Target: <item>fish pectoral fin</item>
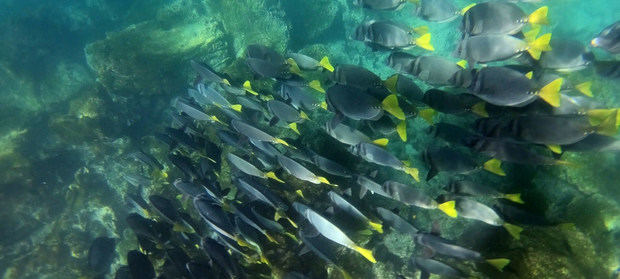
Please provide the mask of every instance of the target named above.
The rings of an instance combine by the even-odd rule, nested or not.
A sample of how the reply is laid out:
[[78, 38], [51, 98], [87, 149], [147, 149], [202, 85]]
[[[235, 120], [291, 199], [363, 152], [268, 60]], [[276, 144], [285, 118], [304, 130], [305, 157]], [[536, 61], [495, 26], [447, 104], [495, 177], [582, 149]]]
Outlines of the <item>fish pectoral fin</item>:
[[265, 177], [268, 178], [275, 180], [281, 183], [285, 183], [284, 181], [277, 177], [275, 173], [271, 171], [266, 173], [265, 172]]
[[438, 209], [445, 213], [447, 215], [453, 218], [456, 218], [458, 215], [458, 213], [456, 209], [455, 208], [455, 201], [448, 201], [438, 205]]
[[524, 204], [524, 202], [521, 198], [521, 194], [519, 193], [516, 193], [512, 194], [505, 194], [504, 193], [503, 198], [511, 201], [516, 203], [523, 204]]
[[501, 161], [497, 159], [493, 158], [485, 162], [483, 166], [484, 169], [490, 172], [500, 176], [504, 176], [506, 175], [505, 171], [501, 168]]
[[403, 111], [400, 107], [398, 101], [398, 99], [396, 94], [392, 94], [388, 96], [382, 101], [382, 108], [386, 111], [394, 116], [398, 119], [401, 120], [406, 120], [405, 115]]
[[497, 258], [495, 259], [486, 259], [485, 261], [500, 271], [503, 271], [503, 268], [510, 263], [510, 260], [505, 258]]
[[369, 261], [373, 263], [376, 263], [376, 260], [373, 255], [371, 250], [369, 250], [359, 246], [354, 246], [353, 249], [360, 254]]
[[328, 57], [326, 56], [325, 56], [319, 61], [319, 65], [330, 72], [333, 72], [335, 69], [331, 64]]
[[407, 137], [406, 122], [404, 119], [403, 121], [399, 122], [396, 127], [396, 130], [400, 138], [403, 142], [405, 142], [407, 141]]
[[542, 99], [549, 104], [554, 107], [559, 107], [560, 105], [560, 90], [563, 82], [563, 78], [558, 78], [541, 88], [538, 94], [539, 94], [540, 98]]
[[520, 239], [520, 234], [523, 230], [523, 228], [519, 226], [508, 223], [505, 222], [502, 226], [505, 228], [512, 237], [518, 240]]
[[549, 22], [547, 16], [548, 12], [548, 8], [547, 6], [543, 6], [531, 13], [528, 17], [528, 23], [545, 25], [549, 24]]

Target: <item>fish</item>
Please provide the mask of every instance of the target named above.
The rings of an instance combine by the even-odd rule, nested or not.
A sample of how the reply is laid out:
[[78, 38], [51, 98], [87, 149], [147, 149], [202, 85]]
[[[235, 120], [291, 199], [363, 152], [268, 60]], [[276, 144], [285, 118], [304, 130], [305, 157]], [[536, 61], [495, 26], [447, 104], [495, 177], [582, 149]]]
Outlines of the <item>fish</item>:
[[268, 109], [275, 117], [281, 121], [285, 122], [290, 128], [298, 134], [300, 134], [296, 124], [308, 119], [309, 119], [307, 115], [303, 112], [298, 111], [293, 107], [283, 102], [275, 100], [271, 100], [266, 103]]
[[424, 160], [429, 167], [429, 171], [425, 180], [428, 181], [434, 177], [440, 172], [447, 172], [463, 174], [469, 173], [477, 169], [478, 167], [475, 161], [468, 156], [450, 147], [430, 147], [425, 150], [422, 155]]
[[376, 120], [383, 116], [384, 111], [381, 106], [381, 102], [372, 96], [359, 91], [356, 88], [344, 85], [340, 85], [336, 84], [328, 89], [326, 95], [326, 101], [330, 109], [347, 117], [354, 120]]
[[286, 64], [285, 63], [281, 64], [273, 62], [255, 58], [246, 58], [245, 61], [249, 68], [255, 73], [262, 77], [267, 78], [282, 79], [286, 79], [290, 77], [290, 73]]
[[301, 180], [307, 181], [314, 184], [321, 184], [321, 183], [333, 186], [337, 185], [332, 184], [324, 177], [318, 176], [299, 163], [290, 158], [283, 155], [277, 155], [277, 159], [279, 164], [286, 172], [295, 177]]
[[363, 67], [355, 65], [345, 64], [340, 64], [336, 66], [335, 70], [328, 75], [329, 80], [337, 84], [355, 88], [362, 92], [371, 96], [378, 100], [382, 100], [390, 94], [389, 90], [385, 86], [384, 81], [377, 75], [371, 71]]
[[504, 67], [486, 67], [477, 71], [474, 75], [471, 83], [467, 88], [470, 93], [493, 105], [504, 106], [522, 107], [531, 103], [539, 97], [553, 107], [560, 107], [560, 89], [564, 79], [558, 78], [545, 85], [541, 89], [535, 81], [515, 70]]
[[369, 261], [376, 264], [376, 261], [371, 250], [366, 249], [358, 245], [354, 242], [341, 230], [327, 219], [305, 205], [294, 201], [293, 208], [302, 216], [322, 235], [326, 238], [338, 244], [357, 252]]
[[124, 265], [120, 266], [119, 267], [116, 271], [114, 277], [114, 279], [132, 279], [132, 276], [128, 266]]
[[423, 102], [431, 108], [439, 112], [450, 114], [457, 114], [473, 113], [479, 116], [485, 117], [489, 116], [486, 110], [486, 103], [479, 98], [471, 94], [467, 93], [454, 94], [438, 89], [430, 89], [424, 93]]
[[460, 12], [454, 4], [452, 0], [419, 0], [414, 14], [426, 21], [442, 23], [451, 21], [457, 18], [460, 14]]
[[470, 179], [464, 178], [466, 179], [451, 179], [449, 183], [446, 187], [446, 190], [452, 193], [459, 195], [463, 195], [478, 196], [494, 198], [498, 199], [501, 198], [517, 203], [523, 204], [524, 202], [521, 198], [521, 193], [513, 193], [507, 194], [499, 191], [490, 186], [484, 184], [480, 182], [476, 182]]
[[176, 270], [178, 274], [189, 279], [190, 275], [188, 270], [185, 265], [190, 262], [191, 259], [189, 257], [182, 248], [176, 246], [172, 247], [174, 248], [166, 249], [166, 253], [167, 259], [171, 261]]
[[591, 40], [590, 44], [594, 47], [601, 48], [609, 52], [609, 53], [616, 54], [620, 53], [620, 21], [617, 21], [612, 24], [604, 28], [595, 38]]
[[534, 60], [539, 60], [542, 52], [551, 50], [549, 43], [551, 39], [551, 34], [547, 33], [537, 38], [527, 37], [523, 40], [506, 34], [490, 34], [474, 36], [465, 35], [459, 44], [454, 54], [456, 57], [467, 60], [468, 67], [472, 67], [477, 63], [485, 63], [506, 60], [520, 55], [524, 52], [528, 52]]
[[520, 227], [506, 222], [491, 208], [472, 199], [461, 197], [459, 197], [454, 200], [455, 202], [455, 208], [458, 215], [459, 216], [464, 218], [478, 220], [493, 226], [501, 226], [505, 228], [512, 237], [516, 239], [520, 239], [520, 233], [524, 230]]
[[183, 194], [193, 198], [194, 197], [199, 195], [205, 192], [206, 188], [202, 186], [198, 186], [197, 184], [177, 178], [173, 183], [174, 187], [178, 190]]
[[413, 255], [410, 261], [412, 265], [420, 269], [422, 272], [427, 274], [421, 276], [427, 276], [428, 279], [428, 274], [436, 274], [441, 276], [445, 276], [461, 278], [466, 276], [462, 272], [442, 262], [433, 259], [417, 257]]
[[360, 6], [367, 9], [376, 10], [384, 10], [382, 11], [391, 10], [400, 10], [408, 0], [353, 0], [354, 5]]
[[349, 217], [353, 218], [355, 222], [362, 224], [379, 233], [383, 233], [383, 227], [381, 223], [371, 221], [368, 217], [367, 217], [358, 209], [344, 198], [333, 191], [328, 192], [328, 196], [330, 200], [334, 207], [341, 211], [346, 213]]
[[199, 178], [200, 177], [196, 169], [195, 168], [193, 163], [190, 158], [185, 157], [185, 156], [173, 154], [169, 154], [168, 156], [168, 160], [176, 167], [184, 173], [186, 177], [190, 180]]
[[[388, 59], [388, 61], [393, 61], [389, 65], [394, 68], [394, 63], [402, 63], [401, 67], [397, 64], [395, 69], [397, 68], [404, 72], [414, 76], [423, 81], [431, 85], [438, 86], [453, 86], [453, 76], [460, 71], [464, 71], [464, 68], [456, 63], [440, 56], [416, 56], [408, 54], [398, 53], [392, 53]], [[393, 57], [393, 55], [397, 55], [397, 57]], [[410, 58], [410, 62], [406, 61]]]
[[290, 100], [290, 104], [297, 109], [310, 111], [315, 109], [321, 106], [321, 102], [320, 102], [310, 93], [302, 86], [294, 86], [283, 83], [279, 83], [279, 87], [276, 91], [282, 98], [286, 100]]
[[385, 138], [381, 138], [376, 140], [372, 140], [366, 135], [360, 131], [342, 123], [334, 124], [333, 121], [328, 121], [325, 125], [325, 129], [328, 134], [333, 138], [337, 140], [342, 143], [349, 145], [356, 145], [360, 143], [366, 142], [370, 142], [379, 145], [384, 146], [388, 144], [389, 140]]
[[561, 72], [570, 72], [584, 69], [590, 65], [595, 59], [592, 53], [586, 50], [585, 46], [581, 42], [574, 40], [559, 40], [555, 39], [550, 41], [551, 50], [542, 53], [539, 63], [542, 68], [555, 70]]
[[233, 119], [231, 122], [231, 125], [235, 131], [251, 139], [259, 141], [264, 141], [273, 143], [282, 144], [288, 147], [290, 147], [287, 142], [279, 138], [274, 137], [251, 125], [240, 120]]
[[353, 175], [352, 171], [343, 166], [335, 161], [322, 156], [318, 154], [313, 152], [311, 156], [313, 163], [320, 169], [325, 172], [329, 174], [347, 178], [351, 177]]
[[151, 178], [135, 173], [122, 173], [121, 175], [123, 179], [129, 183], [130, 184], [137, 187], [147, 186], [151, 184]]
[[407, 234], [413, 237], [418, 234], [419, 230], [397, 214], [387, 209], [381, 207], [377, 207], [376, 210], [379, 215], [386, 225], [387, 225], [391, 228], [403, 234]]
[[411, 176], [417, 181], [419, 181], [419, 170], [416, 168], [410, 167], [406, 165], [396, 157], [384, 149], [380, 147], [370, 143], [361, 143], [349, 147], [349, 151], [353, 154], [359, 156], [365, 160], [372, 163], [393, 168], [399, 170], [403, 171]]
[[359, 198], [361, 199], [366, 195], [367, 191], [369, 191], [373, 194], [377, 194], [388, 198], [393, 198], [390, 194], [385, 191], [383, 186], [379, 184], [367, 177], [362, 175], [358, 175], [357, 177], [356, 175], [356, 182], [361, 188], [360, 187]]
[[611, 79], [616, 79], [620, 78], [620, 61], [595, 61], [594, 63], [594, 67], [597, 74], [603, 77]]
[[136, 235], [144, 236], [152, 240], [163, 244], [167, 243], [170, 238], [171, 232], [171, 225], [166, 223], [162, 223], [147, 219], [136, 213], [131, 213], [126, 217], [126, 221], [128, 225]]
[[229, 163], [233, 165], [236, 169], [248, 175], [256, 177], [263, 178], [268, 179], [266, 178], [272, 179], [281, 183], [284, 183], [284, 181], [277, 177], [277, 176], [273, 171], [265, 172], [262, 171], [250, 163], [234, 154], [228, 153], [226, 157]]
[[235, 216], [233, 222], [235, 226], [237, 232], [243, 237], [244, 241], [250, 245], [250, 248], [257, 252], [260, 258], [260, 262], [261, 262], [269, 266], [271, 265], [270, 261], [265, 257], [262, 246], [264, 245], [257, 230], [250, 225], [243, 221], [239, 217]]
[[133, 152], [128, 155], [128, 157], [129, 157], [142, 162], [152, 168], [160, 171], [164, 169], [164, 166], [152, 155], [141, 150], [138, 151], [134, 152]]
[[422, 102], [423, 92], [415, 82], [411, 79], [401, 74], [394, 74], [384, 81], [386, 88], [391, 92], [401, 97], [405, 102], [410, 103], [417, 103]]
[[454, 201], [448, 201], [439, 205], [435, 200], [425, 193], [417, 189], [395, 181], [386, 181], [383, 185], [384, 192], [388, 193], [390, 198], [405, 204], [427, 209], [439, 209], [447, 215], [451, 217], [456, 217], [454, 207]]
[[562, 146], [562, 151], [581, 152], [616, 152], [620, 151], [620, 142], [617, 138], [598, 134], [590, 134], [578, 142], [571, 144]]
[[461, 25], [461, 31], [471, 35], [490, 34], [502, 34], [513, 35], [521, 31], [526, 24], [543, 25], [549, 24], [547, 17], [548, 10], [547, 6], [540, 7], [529, 15], [525, 14], [521, 8], [514, 3], [498, 1], [491, 1], [479, 3], [470, 8], [464, 13]]
[[153, 266], [147, 255], [144, 254], [136, 250], [130, 250], [127, 254], [127, 261], [128, 265], [132, 278], [137, 279], [151, 279], [157, 277]]
[[525, 143], [501, 139], [477, 136], [479, 137], [471, 137], [466, 145], [476, 151], [502, 161], [520, 164], [531, 165], [563, 165], [570, 164], [566, 162], [554, 159], [554, 158], [538, 154], [538, 153], [531, 151]]
[[324, 69], [330, 72], [334, 72], [334, 68], [331, 64], [328, 57], [324, 56], [320, 61], [306, 55], [299, 53], [289, 53], [288, 55], [296, 64], [301, 70], [313, 70]]
[[490, 259], [486, 259], [478, 252], [453, 244], [448, 240], [432, 234], [422, 233], [415, 234], [415, 241], [419, 244], [431, 249], [434, 253], [463, 260], [470, 260], [479, 262], [484, 261], [492, 265], [502, 272], [504, 267], [510, 263], [509, 259], [502, 258]]
[[110, 266], [112, 262], [116, 255], [116, 239], [102, 236], [94, 239], [89, 248], [87, 257], [88, 261], [88, 266], [94, 273], [99, 274], [106, 274], [109, 272]]
[[[308, 221], [305, 221], [305, 226], [300, 229], [299, 234], [300, 239], [304, 245], [304, 249], [312, 252], [327, 263], [332, 265], [340, 271], [344, 278], [352, 278], [343, 268], [336, 265], [334, 261], [338, 258], [338, 253], [336, 244], [329, 239], [321, 235], [313, 225], [309, 224]], [[306, 252], [303, 249], [299, 254]]]
[[436, 123], [428, 128], [428, 133], [435, 138], [439, 138], [451, 144], [460, 145], [464, 145], [468, 143], [468, 139], [477, 135], [477, 133], [461, 126], [448, 123], [444, 122], [439, 122], [441, 123]]
[[193, 203], [196, 210], [205, 222], [210, 227], [219, 234], [226, 237], [239, 242], [242, 241], [235, 233], [234, 227], [230, 219], [229, 214], [224, 211], [220, 205], [211, 202], [209, 198], [205, 196], [206, 194], [201, 195], [197, 196], [193, 199]]
[[243, 278], [241, 268], [233, 259], [227, 252], [225, 247], [212, 238], [206, 237], [201, 240], [200, 246], [205, 253], [211, 260], [214, 263], [222, 269], [227, 274], [229, 278]]
[[208, 264], [195, 261], [190, 261], [186, 263], [185, 267], [190, 275], [190, 278], [195, 279], [209, 279], [211, 274], [215, 273], [214, 272]]
[[172, 203], [172, 201], [159, 195], [152, 195], [148, 197], [151, 204], [157, 213], [167, 222], [173, 225], [173, 231], [179, 231], [190, 232], [192, 227], [185, 223]]
[[361, 41], [374, 48], [395, 50], [393, 49], [404, 49], [416, 46], [433, 52], [434, 48], [431, 43], [431, 33], [420, 34], [420, 37], [414, 38], [413, 34], [414, 30], [399, 23], [389, 20], [369, 20], [358, 26], [355, 32], [354, 39]]
[[259, 225], [257, 223], [253, 217], [253, 215], [249, 209], [244, 206], [243, 207], [239, 206], [239, 207], [232, 205], [228, 205], [232, 210], [235, 217], [240, 219], [244, 223], [248, 225], [265, 236], [270, 242], [278, 244], [278, 241], [272, 236], [263, 228]]
[[207, 121], [213, 123], [217, 122], [222, 123], [216, 116], [212, 116], [208, 115], [198, 108], [190, 104], [185, 102], [179, 98], [173, 99], [173, 105], [178, 111], [186, 114], [193, 119], [200, 121]]
[[190, 66], [200, 75], [201, 79], [202, 82], [206, 82], [221, 83], [225, 84], [230, 85], [229, 81], [225, 79], [220, 77], [212, 68], [206, 65], [199, 63], [194, 60], [190, 60]]
[[206, 86], [201, 82], [197, 87], [199, 93], [203, 99], [203, 101], [208, 101], [208, 103], [217, 107], [224, 108], [230, 108], [238, 113], [242, 110], [242, 106], [238, 104], [232, 104], [219, 92], [215, 88], [215, 86]]

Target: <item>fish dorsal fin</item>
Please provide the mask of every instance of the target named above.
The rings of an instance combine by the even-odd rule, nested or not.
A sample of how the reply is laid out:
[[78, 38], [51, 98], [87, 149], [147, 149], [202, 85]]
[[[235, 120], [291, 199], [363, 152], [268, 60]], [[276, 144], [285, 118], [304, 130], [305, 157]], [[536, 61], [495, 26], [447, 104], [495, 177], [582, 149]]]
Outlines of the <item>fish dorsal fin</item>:
[[331, 64], [327, 56], [325, 56], [320, 60], [319, 65], [330, 72], [333, 72], [335, 69]]
[[519, 193], [516, 193], [512, 194], [505, 194], [504, 193], [503, 198], [511, 201], [516, 203], [523, 204], [524, 204], [524, 202], [521, 197], [521, 194]]
[[476, 5], [476, 3], [471, 3], [473, 4], [468, 5], [462, 9], [461, 9], [460, 13], [461, 15], [465, 15], [466, 12], [470, 9]]
[[379, 146], [386, 147], [389, 142], [390, 141], [386, 138], [378, 138], [380, 139], [373, 140], [372, 143]]

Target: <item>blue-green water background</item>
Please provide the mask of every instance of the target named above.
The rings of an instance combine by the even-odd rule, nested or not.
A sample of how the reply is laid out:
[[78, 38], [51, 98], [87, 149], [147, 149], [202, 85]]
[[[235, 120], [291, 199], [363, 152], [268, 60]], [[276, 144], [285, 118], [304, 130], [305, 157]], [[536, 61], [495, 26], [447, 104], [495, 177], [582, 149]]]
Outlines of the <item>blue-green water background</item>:
[[[437, 55], [449, 56], [457, 43], [459, 19], [448, 23], [428, 23], [413, 17], [411, 4], [396, 12], [378, 12], [361, 9], [344, 0], [258, 0], [80, 1], [20, 1], [0, 0], [0, 176], [0, 200], [3, 208], [0, 214], [0, 274], [5, 278], [73, 278], [88, 276], [85, 259], [88, 247], [95, 236], [108, 235], [123, 239], [118, 249], [120, 256], [136, 246], [123, 220], [129, 210], [124, 195], [131, 187], [120, 176], [126, 169], [141, 170], [120, 160], [123, 154], [142, 146], [161, 158], [166, 157], [149, 136], [163, 127], [170, 100], [184, 93], [194, 77], [187, 62], [191, 59], [205, 61], [219, 70], [235, 73], [241, 63], [237, 61], [247, 44], [256, 43], [269, 45], [282, 52], [303, 50], [317, 57], [328, 55], [333, 63], [357, 64], [372, 69], [384, 79], [394, 72], [384, 64], [388, 53], [374, 52], [359, 42], [349, 39], [358, 23], [366, 19], [393, 19], [412, 26], [429, 25]], [[569, 224], [546, 229], [534, 228], [522, 242], [492, 243], [499, 255], [522, 257], [511, 276], [515, 278], [596, 278], [589, 275], [603, 276], [618, 267], [619, 159], [618, 154], [586, 154], [569, 157], [581, 167], [567, 170], [555, 168], [517, 168], [506, 178], [496, 182], [521, 190], [533, 209]], [[529, 13], [543, 4], [549, 6], [550, 25], [543, 28], [555, 38], [576, 39], [586, 44], [603, 28], [620, 18], [620, 1], [544, 0], [540, 3], [519, 3]], [[570, 81], [592, 81], [595, 98], [610, 108], [620, 106], [618, 80], [599, 79], [590, 69], [567, 76]], [[465, 222], [441, 223], [445, 236], [456, 237], [473, 228]], [[392, 273], [377, 268], [362, 268], [367, 278], [392, 277]], [[388, 235], [385, 242], [391, 249], [407, 247], [398, 236]], [[413, 146], [396, 146], [395, 150], [406, 158], [418, 153]], [[411, 139], [418, 148], [431, 142], [428, 138], [413, 135]], [[595, 52], [598, 59], [615, 59], [598, 48]], [[412, 125], [414, 131], [422, 131], [425, 124], [417, 119]], [[421, 224], [430, 227], [431, 216], [422, 217]], [[465, 7], [471, 1], [455, 1], [458, 7]], [[437, 192], [443, 179], [430, 186]], [[514, 250], [530, 252], [510, 254]], [[116, 259], [123, 263], [124, 255]], [[405, 248], [403, 254], [412, 253]]]

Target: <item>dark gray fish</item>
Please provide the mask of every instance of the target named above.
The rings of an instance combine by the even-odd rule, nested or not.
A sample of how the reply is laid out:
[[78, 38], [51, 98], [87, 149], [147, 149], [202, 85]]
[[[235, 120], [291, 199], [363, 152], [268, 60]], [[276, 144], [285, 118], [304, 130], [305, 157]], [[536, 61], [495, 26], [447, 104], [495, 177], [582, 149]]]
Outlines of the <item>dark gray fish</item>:
[[[257, 220], [254, 218], [254, 214], [251, 213], [250, 208], [243, 206], [238, 207], [231, 205], [230, 206], [233, 211], [234, 216], [235, 214], [235, 219], [240, 221], [246, 225], [250, 226], [254, 230], [259, 233], [265, 236], [270, 242], [274, 243], [278, 243], [276, 239], [271, 236], [264, 228], [259, 225]], [[259, 241], [255, 241], [256, 244], [258, 244], [258, 247], [262, 247], [261, 242]], [[254, 240], [258, 240], [258, 237], [253, 237]], [[236, 220], [237, 225], [237, 229], [239, 227], [238, 223]]]
[[[339, 123], [334, 125], [333, 121], [328, 121], [325, 126], [327, 133], [332, 137], [342, 143], [349, 145], [356, 145], [363, 142], [371, 142], [371, 139], [366, 135], [360, 131], [344, 124], [345, 123]], [[385, 140], [383, 145], [387, 145], [387, 138]]]
[[594, 61], [594, 57], [592, 53], [586, 50], [585, 46], [581, 42], [574, 40], [551, 40], [550, 44], [551, 46], [551, 50], [547, 51], [542, 54], [539, 62], [541, 67], [548, 69], [552, 69], [557, 71], [566, 72], [574, 71], [583, 69], [590, 65]]
[[334, 72], [330, 73], [329, 77], [331, 81], [335, 82], [337, 84], [343, 85], [361, 90], [362, 92], [372, 96], [378, 100], [382, 100], [390, 94], [389, 90], [385, 87], [382, 79], [374, 73], [367, 69], [359, 66], [346, 64], [341, 64], [336, 67]]
[[307, 181], [314, 184], [320, 184], [322, 183], [327, 184], [331, 183], [324, 177], [318, 176], [306, 168], [306, 167], [290, 158], [283, 155], [278, 155], [277, 158], [279, 164], [286, 172], [295, 177], [301, 180]]
[[450, 241], [434, 235], [425, 233], [420, 233], [415, 236], [416, 242], [421, 245], [425, 246], [431, 249], [436, 253], [442, 255], [459, 259], [464, 260], [482, 261], [484, 259], [480, 253], [457, 245], [450, 243]]
[[200, 109], [191, 105], [191, 104], [184, 102], [181, 98], [177, 98], [173, 100], [173, 107], [174, 107], [180, 112], [182, 112], [186, 114], [193, 119], [197, 120], [198, 121], [203, 121], [216, 122], [216, 116], [214, 119], [214, 116], [210, 116], [205, 113]]
[[170, 230], [172, 226], [166, 223], [162, 223], [147, 219], [138, 214], [134, 213], [130, 213], [126, 219], [126, 222], [136, 235], [141, 235], [158, 242], [163, 243], [167, 242], [169, 240], [171, 232]]
[[245, 58], [247, 64], [253, 72], [265, 78], [285, 79], [290, 76], [290, 72], [288, 70], [288, 66], [285, 64], [280, 64], [260, 59], [252, 58]]
[[230, 83], [226, 80], [222, 78], [212, 69], [209, 66], [201, 64], [191, 59], [190, 63], [191, 67], [199, 74], [202, 80], [202, 82], [206, 82], [223, 83], [228, 84]]
[[408, 73], [431, 85], [440, 86], [453, 86], [453, 76], [458, 72], [465, 70], [455, 62], [449, 60], [438, 56], [418, 56], [416, 57], [412, 56], [413, 60]]
[[196, 196], [193, 201], [195, 209], [207, 224], [214, 230], [220, 234], [234, 240], [238, 239], [234, 234], [234, 228], [231, 222], [229, 215], [222, 209], [220, 205], [214, 204], [211, 199], [205, 196], [207, 194], [201, 194], [203, 195]]
[[302, 114], [293, 107], [283, 102], [276, 100], [267, 101], [266, 105], [269, 111], [276, 117], [287, 124], [291, 123], [295, 123], [303, 121], [305, 117], [303, 116], [306, 114]]
[[420, 270], [429, 274], [435, 274], [443, 276], [455, 277], [460, 278], [465, 277], [463, 273], [456, 269], [446, 264], [436, 260], [425, 258], [415, 257], [415, 256], [411, 258], [411, 264], [420, 269]]
[[362, 226], [367, 227], [376, 231], [379, 233], [383, 233], [383, 228], [381, 224], [376, 222], [372, 221], [367, 217], [358, 209], [348, 201], [341, 196], [331, 190], [329, 193], [328, 191], [328, 196], [335, 209], [337, 209], [342, 212], [346, 214], [349, 218], [353, 218], [355, 222]]
[[298, 109], [302, 109], [310, 111], [318, 108], [321, 104], [313, 95], [306, 90], [306, 87], [292, 86], [281, 82], [279, 89], [275, 91], [283, 98], [290, 101], [291, 105]]
[[613, 54], [620, 53], [620, 21], [616, 21], [616, 22], [610, 25], [605, 28], [590, 42], [593, 47], [598, 47], [603, 49]]
[[156, 274], [153, 266], [151, 262], [147, 256], [143, 254], [136, 250], [132, 250], [127, 253], [127, 261], [128, 265], [132, 278], [137, 279], [152, 279], [156, 277]]
[[620, 77], [620, 61], [595, 61], [595, 70], [598, 75], [611, 79], [619, 79]]
[[383, 186], [379, 184], [367, 177], [360, 175], [356, 177], [356, 183], [361, 186], [359, 196], [360, 200], [361, 199], [366, 195], [367, 191], [369, 191], [373, 194], [377, 194], [386, 197], [391, 198], [390, 194], [384, 191], [384, 190]]
[[181, 221], [181, 219], [176, 209], [172, 203], [172, 201], [159, 195], [151, 195], [148, 199], [153, 207], [158, 213], [162, 217], [169, 223], [173, 224], [177, 223]]
[[415, 82], [411, 79], [403, 75], [399, 74], [395, 74], [387, 79], [385, 82], [385, 86], [393, 93], [397, 94], [404, 99], [406, 103], [412, 103], [421, 102], [423, 96], [423, 92]]
[[461, 25], [461, 31], [471, 35], [490, 34], [505, 34], [512, 35], [517, 33], [522, 30], [525, 25], [529, 23], [538, 24], [547, 24], [547, 7], [542, 7], [534, 12], [529, 16], [524, 12], [514, 3], [498, 1], [487, 2], [479, 3], [467, 10], [464, 15]]
[[389, 20], [378, 21], [376, 20], [371, 20], [363, 23], [356, 28], [354, 39], [364, 42], [372, 46], [390, 49], [400, 49], [410, 47], [413, 45], [413, 38], [409, 28]]
[[429, 168], [429, 171], [426, 178], [427, 182], [440, 172], [446, 172], [463, 174], [471, 172], [478, 168], [477, 164], [468, 156], [454, 149], [448, 147], [432, 148], [432, 147], [425, 150], [423, 154], [423, 158]]
[[286, 62], [284, 58], [281, 54], [274, 50], [266, 46], [257, 44], [252, 44], [254, 45], [249, 45], [246, 49], [246, 57], [258, 59], [267, 61], [278, 64], [285, 64]]
[[353, 87], [338, 84], [331, 87], [327, 90], [326, 98], [329, 108], [333, 108], [336, 112], [354, 120], [376, 120], [383, 116], [383, 110], [380, 101], [373, 97], [360, 91]]
[[416, 15], [423, 19], [427, 21], [436, 22], [447, 22], [456, 19], [459, 15], [459, 11], [454, 4], [452, 0], [420, 0], [417, 7], [415, 11]]
[[182, 248], [178, 247], [179, 246], [175, 246], [169, 249], [166, 249], [166, 254], [167, 258], [171, 261], [176, 270], [177, 270], [178, 274], [186, 278], [191, 277], [185, 265], [190, 262], [191, 259], [189, 257]]
[[143, 186], [147, 186], [151, 184], [151, 179], [147, 177], [134, 173], [122, 173], [121, 175], [125, 181], [134, 186], [139, 187]]
[[231, 122], [232, 127], [239, 133], [251, 139], [259, 141], [264, 141], [274, 143], [285, 144], [283, 145], [290, 146], [284, 140], [274, 137], [251, 125], [244, 122], [240, 120], [233, 119]]
[[151, 168], [159, 170], [163, 170], [163, 165], [153, 156], [141, 150], [139, 151], [133, 152], [129, 154], [129, 157], [133, 158], [142, 162], [150, 166]]
[[554, 158], [542, 155], [532, 151], [530, 149], [526, 143], [519, 142], [503, 139], [484, 137], [476, 137], [470, 138], [467, 145], [477, 152], [478, 152], [502, 161], [520, 164], [531, 165], [549, 165], [562, 164], [565, 162], [556, 160]]
[[334, 261], [338, 259], [337, 252], [337, 247], [334, 242], [333, 242], [319, 234], [312, 224], [308, 224], [299, 231], [300, 238], [306, 247], [319, 257], [325, 261], [330, 264], [335, 265]]
[[98, 274], [108, 274], [110, 266], [116, 254], [115, 251], [116, 246], [116, 242], [114, 238], [102, 237], [98, 237], [92, 242], [88, 252], [88, 265], [91, 270]]
[[397, 214], [387, 209], [381, 207], [377, 207], [376, 211], [384, 222], [386, 224], [393, 229], [403, 234], [408, 234], [412, 236], [412, 237], [420, 231]]
[[429, 134], [436, 138], [439, 138], [449, 143], [454, 144], [463, 145], [467, 143], [467, 139], [476, 135], [476, 133], [465, 128], [461, 126], [443, 122], [441, 122], [429, 127]]
[[550, 50], [549, 43], [552, 34], [545, 34], [538, 38], [529, 42], [509, 35], [501, 34], [484, 34], [486, 35], [470, 36], [466, 35], [459, 44], [453, 56], [455, 56], [468, 61], [468, 66], [472, 67], [477, 63], [485, 63], [506, 60], [517, 56], [527, 51], [536, 60], [540, 59], [541, 52]]
[[132, 279], [131, 273], [128, 266], [124, 265], [125, 266], [120, 266], [117, 270], [115, 274], [114, 279]]
[[403, 162], [393, 155], [386, 150], [380, 147], [370, 143], [361, 143], [349, 147], [349, 151], [355, 155], [359, 156], [369, 162], [384, 166], [390, 167], [395, 169], [400, 170], [410, 175], [417, 181], [419, 181], [418, 173], [418, 169], [406, 166]]
[[199, 177], [198, 173], [197, 172], [191, 159], [181, 155], [169, 154], [168, 158], [172, 164], [184, 173], [188, 179], [195, 179]]
[[261, 178], [267, 178], [267, 177], [266, 173], [262, 171], [247, 161], [241, 158], [234, 154], [230, 153], [226, 155], [228, 162], [238, 170], [248, 175]]
[[560, 107], [560, 90], [563, 79], [559, 78], [549, 83], [541, 88], [535, 81], [515, 70], [504, 67], [485, 67], [475, 73], [471, 85], [467, 88], [472, 94], [492, 104], [499, 106], [506, 106], [521, 107], [531, 103], [540, 97], [552, 106], [556, 107]]
[[552, 145], [563, 145], [575, 143], [583, 139], [587, 136], [597, 131], [597, 127], [592, 127], [587, 115], [526, 115], [519, 116], [514, 119], [507, 125], [510, 129], [508, 134], [517, 139], [533, 143]]
[[426, 91], [422, 100], [427, 105], [437, 111], [448, 114], [459, 114], [470, 113], [470, 112], [485, 116], [485, 103], [479, 98], [473, 95], [465, 93], [457, 94], [450, 93], [439, 89], [431, 89]]
[[383, 185], [384, 192], [388, 194], [390, 198], [403, 203], [407, 205], [411, 205], [422, 208], [427, 209], [438, 209], [438, 204], [435, 200], [425, 193], [414, 187], [410, 186], [394, 181], [386, 181]]
[[413, 70], [414, 62], [417, 56], [405, 52], [397, 51], [391, 53], [388, 57], [387, 61], [387, 65], [393, 69], [401, 73], [406, 73], [408, 74], [414, 71]]
[[230, 278], [241, 278], [242, 276], [240, 268], [234, 259], [229, 255], [224, 246], [220, 244], [215, 240], [211, 238], [206, 237], [201, 240], [201, 246], [206, 255], [218, 266], [223, 269]]
[[345, 167], [338, 163], [332, 160], [314, 153], [312, 156], [312, 160], [317, 167], [323, 171], [329, 174], [343, 177], [347, 178], [353, 175], [351, 171]]
[[191, 261], [187, 262], [185, 267], [189, 273], [191, 279], [207, 279], [211, 278], [211, 275], [215, 273], [207, 263], [203, 263], [194, 261]]
[[243, 145], [243, 141], [240, 134], [234, 132], [221, 129], [216, 130], [216, 136], [226, 145], [232, 146], [236, 149], [241, 151], [245, 150], [246, 146]]
[[402, 8], [403, 6], [407, 1], [405, 0], [354, 0], [353, 3], [358, 6], [360, 6], [364, 8], [375, 10], [398, 10]]
[[583, 139], [575, 143], [567, 145], [562, 146], [562, 150], [566, 151], [579, 152], [616, 152], [620, 151], [620, 142], [617, 138], [598, 134], [590, 134]]

